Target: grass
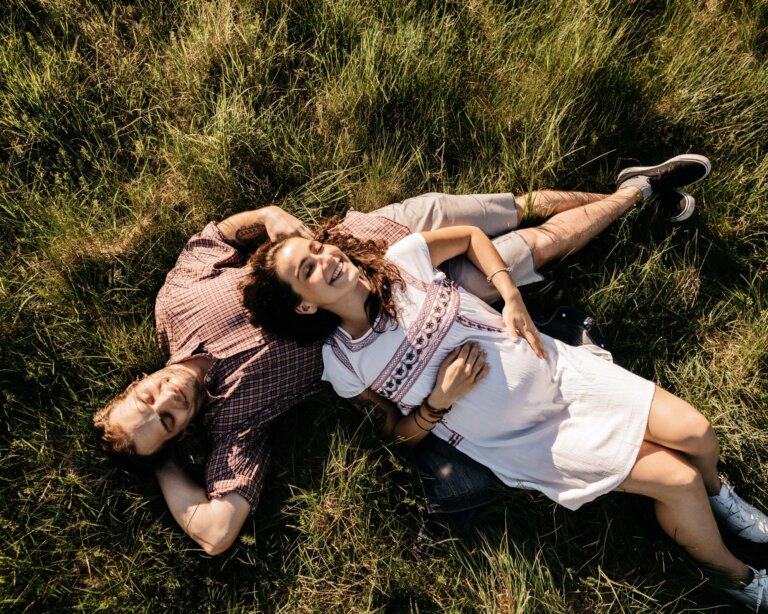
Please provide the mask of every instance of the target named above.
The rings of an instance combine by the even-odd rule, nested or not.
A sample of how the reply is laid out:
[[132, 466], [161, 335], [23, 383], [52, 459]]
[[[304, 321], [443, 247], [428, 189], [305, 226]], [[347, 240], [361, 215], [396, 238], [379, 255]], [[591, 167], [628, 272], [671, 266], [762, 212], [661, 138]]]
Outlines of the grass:
[[[716, 2], [508, 1], [425, 2], [420, 0], [151, 1], [115, 3], [78, 0], [9, 0], [0, 27], [0, 339], [4, 351], [0, 371], [0, 607], [16, 610], [181, 610], [234, 611], [527, 612], [700, 611], [726, 602], [702, 574], [660, 533], [647, 502], [625, 496], [607, 497], [572, 514], [530, 493], [511, 493], [482, 513], [477, 532], [463, 537], [453, 529], [430, 557], [415, 554], [421, 507], [408, 460], [375, 439], [370, 426], [328, 395], [282, 418], [275, 429], [276, 454], [262, 502], [234, 548], [220, 558], [206, 558], [175, 526], [153, 481], [111, 466], [96, 449], [89, 416], [137, 374], [161, 366], [152, 323], [152, 300], [186, 238], [210, 220], [275, 201], [310, 223], [352, 207], [366, 211], [424, 191], [523, 191], [540, 186], [609, 191], [617, 168], [693, 150], [708, 154], [716, 165], [710, 180], [693, 190], [699, 205], [691, 222], [672, 229], [650, 207], [633, 211], [579, 254], [547, 270], [547, 282], [524, 292], [534, 313], [558, 304], [582, 305], [597, 317], [619, 362], [691, 401], [711, 419], [721, 440], [724, 470], [744, 494], [768, 509], [765, 450], [768, 443], [768, 202], [768, 4], [765, 0]], [[204, 456], [204, 443], [187, 450], [191, 468], [200, 475]], [[749, 561], [764, 568], [766, 553], [757, 550]]]

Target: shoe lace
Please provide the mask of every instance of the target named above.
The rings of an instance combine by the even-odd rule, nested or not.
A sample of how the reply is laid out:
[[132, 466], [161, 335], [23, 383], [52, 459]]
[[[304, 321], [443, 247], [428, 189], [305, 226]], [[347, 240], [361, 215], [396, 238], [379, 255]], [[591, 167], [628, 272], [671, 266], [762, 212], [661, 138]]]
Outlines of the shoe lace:
[[727, 486], [729, 495], [726, 501], [726, 507], [728, 516], [736, 516], [743, 521], [752, 525], [754, 525], [756, 521], [752, 512], [747, 508], [742, 505], [732, 487]]

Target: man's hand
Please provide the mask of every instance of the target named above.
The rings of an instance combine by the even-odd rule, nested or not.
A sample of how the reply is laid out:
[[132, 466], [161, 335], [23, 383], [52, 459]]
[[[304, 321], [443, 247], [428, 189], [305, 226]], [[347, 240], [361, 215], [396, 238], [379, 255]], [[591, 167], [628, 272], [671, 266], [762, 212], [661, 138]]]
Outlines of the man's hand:
[[535, 326], [519, 293], [514, 297], [507, 300], [502, 311], [502, 316], [509, 334], [512, 339], [516, 341], [518, 335], [523, 336], [527, 341], [536, 355], [540, 358], [544, 358], [546, 355], [542, 341], [541, 335]]
[[299, 220], [279, 207], [272, 206], [264, 208], [264, 224], [270, 240], [275, 241], [295, 236], [309, 239], [313, 239], [313, 235], [303, 222]]
[[472, 389], [486, 376], [490, 369], [490, 364], [486, 360], [486, 353], [477, 342], [469, 342], [452, 351], [442, 362], [439, 370], [434, 388], [428, 398], [429, 405], [437, 409], [444, 409], [452, 405], [454, 401], [468, 393]]
[[298, 219], [276, 206], [268, 206], [235, 214], [218, 223], [217, 226], [226, 239], [235, 243], [246, 250], [254, 248], [260, 240], [264, 238], [265, 230], [270, 240], [275, 241], [294, 236], [298, 236], [312, 239], [313, 235], [305, 225]]

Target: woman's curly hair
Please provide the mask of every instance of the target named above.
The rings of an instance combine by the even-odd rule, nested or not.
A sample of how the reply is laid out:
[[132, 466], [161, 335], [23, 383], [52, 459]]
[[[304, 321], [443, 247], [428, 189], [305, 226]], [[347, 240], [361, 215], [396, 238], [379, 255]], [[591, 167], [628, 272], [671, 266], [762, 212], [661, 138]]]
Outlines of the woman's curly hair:
[[[313, 314], [298, 314], [295, 309], [301, 302], [301, 297], [285, 282], [278, 277], [275, 266], [278, 254], [285, 244], [285, 239], [277, 242], [268, 242], [259, 247], [249, 259], [247, 275], [241, 284], [244, 305], [249, 314], [251, 323], [281, 337], [293, 340], [302, 345], [308, 345], [326, 338], [338, 327], [341, 321], [337, 315], [322, 309]], [[373, 288], [365, 304], [368, 321], [379, 333], [395, 321], [397, 314], [392, 294], [395, 288], [405, 286], [397, 266], [383, 258], [388, 245], [382, 240], [361, 240], [333, 228], [338, 224], [338, 218], [332, 218], [314, 234], [318, 242], [337, 246], [358, 268]], [[378, 315], [383, 312], [384, 317], [377, 321]]]

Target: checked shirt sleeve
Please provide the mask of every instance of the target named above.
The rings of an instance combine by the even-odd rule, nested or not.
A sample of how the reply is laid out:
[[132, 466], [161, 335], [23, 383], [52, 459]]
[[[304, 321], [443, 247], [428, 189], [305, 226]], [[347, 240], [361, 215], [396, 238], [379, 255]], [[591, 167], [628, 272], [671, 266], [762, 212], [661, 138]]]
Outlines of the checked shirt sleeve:
[[292, 342], [267, 336], [263, 345], [249, 353], [239, 354], [221, 361], [214, 368], [211, 379], [216, 379], [217, 385], [208, 408], [209, 428], [215, 447], [206, 468], [206, 480], [209, 496], [218, 497], [234, 490], [246, 498], [255, 510], [270, 460], [269, 427], [276, 418], [318, 390], [322, 368], [320, 344], [304, 348]]
[[271, 448], [267, 432], [261, 429], [251, 428], [224, 438], [219, 441], [209, 457], [206, 469], [206, 485], [209, 497], [218, 498], [230, 492], [236, 492], [245, 498], [251, 506], [251, 511], [255, 510], [258, 504], [271, 454]]

